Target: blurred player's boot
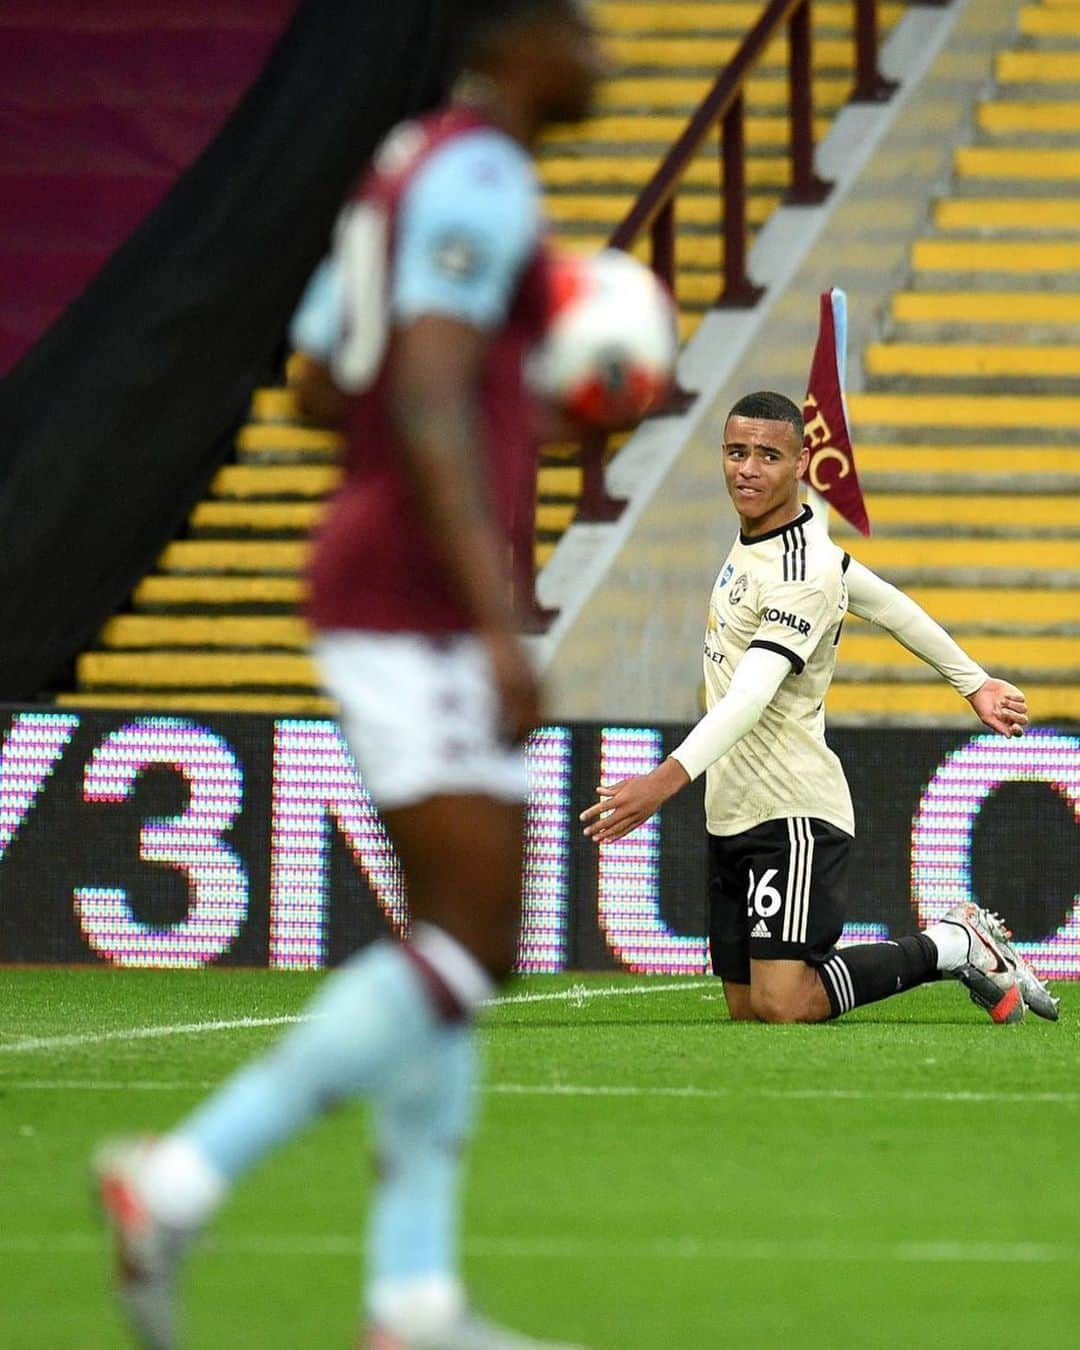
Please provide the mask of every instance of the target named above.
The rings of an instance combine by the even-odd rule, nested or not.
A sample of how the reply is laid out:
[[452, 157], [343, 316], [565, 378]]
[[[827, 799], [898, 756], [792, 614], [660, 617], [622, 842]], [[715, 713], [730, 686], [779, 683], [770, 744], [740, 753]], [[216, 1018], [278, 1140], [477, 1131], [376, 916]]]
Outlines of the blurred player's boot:
[[[980, 921], [1014, 975], [1025, 1006], [1038, 1016], [1047, 1020], [1057, 1021], [1059, 1014], [1059, 1000], [1052, 996], [1049, 991], [1023, 959], [1011, 941], [1012, 935], [999, 915], [979, 908]], [[968, 906], [957, 906], [946, 915], [946, 919], [950, 918], [957, 909], [964, 909]]]
[[531, 1338], [509, 1330], [471, 1313], [467, 1313], [458, 1321], [440, 1333], [420, 1339], [403, 1337], [374, 1327], [369, 1332], [365, 1350], [584, 1350], [580, 1346]]
[[984, 1009], [994, 1022], [1001, 1024], [1017, 1023], [1024, 1017], [1025, 1005], [1015, 969], [1015, 961], [1011, 966], [988, 921], [992, 917], [971, 901], [952, 907], [943, 917], [942, 922], [963, 928], [967, 937], [968, 959], [949, 972], [966, 986], [973, 1002]]
[[116, 1286], [118, 1298], [139, 1343], [151, 1350], [175, 1350], [178, 1344], [174, 1288], [177, 1265], [191, 1235], [190, 1230], [180, 1230], [161, 1224], [152, 1216], [140, 1193], [137, 1180], [139, 1168], [151, 1141], [145, 1139], [120, 1139], [105, 1144], [93, 1160], [103, 1212], [114, 1240]]

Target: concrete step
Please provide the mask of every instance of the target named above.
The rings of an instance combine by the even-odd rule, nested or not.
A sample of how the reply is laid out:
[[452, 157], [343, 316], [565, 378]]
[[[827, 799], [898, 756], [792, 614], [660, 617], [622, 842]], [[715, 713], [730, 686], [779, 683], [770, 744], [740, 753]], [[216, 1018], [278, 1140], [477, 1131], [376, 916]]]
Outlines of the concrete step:
[[577, 501], [553, 503], [540, 500], [536, 509], [536, 528], [541, 531], [554, 532], [560, 535], [572, 524], [577, 511]]
[[125, 614], [109, 619], [97, 639], [103, 647], [117, 649], [221, 648], [233, 649], [256, 648], [276, 648], [307, 651], [311, 635], [306, 624], [296, 616], [227, 615], [165, 615]]
[[80, 688], [91, 689], [267, 689], [316, 691], [319, 686], [313, 663], [306, 654], [275, 652], [106, 652], [91, 651], [77, 657], [76, 674]]
[[582, 490], [582, 471], [580, 467], [572, 464], [548, 465], [541, 464], [538, 477], [538, 492], [540, 496], [579, 497]]
[[211, 485], [211, 491], [216, 497], [243, 499], [293, 498], [297, 497], [320, 498], [335, 490], [341, 480], [340, 470], [335, 467], [319, 465], [296, 465], [249, 464], [245, 465], [227, 465], [218, 471]]
[[[254, 389], [249, 412], [252, 421], [259, 423], [285, 422], [299, 427], [303, 422], [295, 388], [288, 386], [265, 386]], [[304, 429], [316, 433], [323, 439], [330, 437], [335, 447], [339, 446], [341, 438], [337, 434], [321, 428], [312, 427]], [[241, 435], [245, 438], [249, 428], [245, 427]]]
[[[761, 15], [761, 4], [740, 3], [736, 0], [691, 0], [687, 3], [651, 3], [647, 0], [597, 0], [590, 10], [594, 22], [603, 32], [706, 33], [726, 32], [745, 35]], [[811, 13], [814, 33], [851, 33], [853, 26], [853, 6], [843, 0], [816, 0]], [[904, 15], [906, 5], [886, 1], [877, 5], [879, 32], [884, 34]]]
[[[880, 681], [845, 680], [838, 671], [826, 700], [826, 714], [831, 725], [880, 725], [935, 722], [966, 727], [974, 734], [982, 729], [969, 704], [930, 671], [933, 683], [895, 683]], [[1036, 722], [1080, 721], [1080, 685], [1029, 683], [1024, 688]]]
[[985, 432], [1025, 429], [1032, 431], [1031, 443], [1046, 442], [1047, 446], [1075, 443], [1080, 435], [1080, 397], [1073, 396], [932, 394], [895, 393], [870, 391], [849, 394], [847, 402], [858, 445], [863, 437], [871, 441], [893, 438], [874, 435], [870, 428], [949, 428], [958, 444], [965, 440], [985, 444], [992, 440]]
[[1009, 587], [1035, 585], [1045, 589], [1050, 587], [1073, 588], [1080, 586], [1080, 551], [1074, 539], [1036, 539], [1014, 540], [975, 538], [929, 538], [917, 535], [844, 540], [844, 545], [858, 560], [901, 587], [911, 584], [931, 585], [948, 583], [969, 586], [986, 584]]
[[[614, 229], [629, 213], [637, 199], [636, 193], [626, 189], [600, 194], [569, 189], [548, 192], [543, 200], [546, 216], [561, 229], [577, 223], [584, 223], [593, 228], [601, 225]], [[677, 222], [681, 229], [689, 224], [718, 229], [722, 219], [722, 202], [714, 183], [709, 190], [679, 192], [676, 209]], [[747, 195], [747, 219], [750, 224], [760, 226], [780, 203], [780, 195], [774, 192], [763, 191]]]
[[[948, 495], [898, 492], [890, 493], [871, 492], [866, 495], [867, 508], [875, 534], [880, 534], [887, 528], [917, 530], [924, 533], [946, 530], [954, 534], [1006, 535], [1011, 534], [1080, 534], [1080, 496], [1028, 494], [1013, 480], [1017, 490], [1012, 494], [981, 494], [961, 493]], [[862, 454], [857, 451], [857, 460], [861, 469]]]
[[[912, 586], [906, 593], [941, 624], [958, 636], [975, 632], [1014, 633], [1059, 633], [1080, 637], [1080, 595], [1075, 590], [1019, 587]], [[845, 627], [845, 638], [858, 632], [875, 632], [874, 627], [849, 614]]]
[[[991, 467], [984, 471], [971, 469], [939, 472], [933, 467], [937, 462], [931, 457], [924, 458], [918, 454], [919, 447], [913, 447], [910, 452], [898, 452], [897, 459], [908, 453], [906, 469], [897, 468], [895, 472], [877, 472], [864, 468], [862, 450], [858, 454], [860, 481], [866, 491], [874, 494], [914, 492], [952, 494], [965, 492], [1011, 496], [1016, 490], [1016, 458], [1012, 456], [1008, 465]], [[1024, 489], [1041, 493], [1072, 494], [1080, 492], [1080, 480], [1075, 473], [1040, 472], [1032, 470], [1024, 477]]]
[[[284, 460], [336, 460], [342, 447], [342, 438], [336, 433], [321, 429], [286, 423], [261, 422], [257, 420], [242, 428], [237, 436], [235, 444], [241, 462], [258, 456], [280, 457]], [[264, 391], [257, 391], [253, 404], [253, 417], [259, 418]], [[291, 391], [278, 391], [292, 400]]]
[[991, 135], [1036, 135], [1056, 136], [1073, 135], [1080, 130], [1080, 101], [1056, 98], [1051, 100], [998, 99], [986, 101], [979, 106], [977, 113], [977, 124], [980, 130]]
[[1002, 85], [1041, 87], [1068, 85], [1075, 86], [1080, 85], [1080, 52], [1061, 52], [1030, 49], [1001, 51], [994, 61], [995, 80]]
[[[1045, 682], [1067, 681], [1080, 684], [1080, 637], [1062, 636], [1026, 636], [1010, 634], [1006, 636], [984, 635], [965, 636], [962, 645], [967, 654], [985, 669], [1005, 678], [1016, 680], [1036, 672]], [[838, 666], [843, 666], [846, 678], [874, 679], [876, 671], [885, 678], [906, 680], [910, 677], [924, 682], [935, 673], [887, 634], [865, 631], [844, 633], [839, 646]]]
[[324, 508], [322, 501], [280, 502], [203, 500], [194, 508], [189, 519], [190, 528], [201, 533], [231, 531], [247, 533], [308, 533], [322, 517]]
[[[689, 117], [715, 82], [715, 74], [679, 77], [668, 74], [651, 75], [618, 75], [602, 84], [597, 97], [597, 112], [677, 111]], [[789, 93], [786, 73], [776, 71], [752, 76], [747, 83], [744, 97], [747, 115], [783, 112], [788, 108]], [[820, 113], [834, 113], [849, 99], [853, 86], [851, 74], [815, 77], [812, 82], [813, 107]]]
[[1027, 37], [1057, 39], [1062, 39], [1074, 45], [1080, 45], [1080, 34], [1077, 14], [1070, 7], [1050, 8], [1041, 4], [1025, 5], [1019, 13], [1018, 22], [1019, 32]]
[[1063, 383], [1080, 380], [1080, 344], [1022, 344], [905, 342], [869, 343], [864, 353], [864, 368], [869, 376], [885, 378], [942, 382], [965, 380], [983, 382], [988, 390], [1013, 387], [1022, 382], [1027, 388], [1060, 390]]
[[[679, 283], [684, 275], [692, 275], [695, 269], [710, 268], [713, 279], [713, 295], [719, 290], [719, 269], [724, 253], [723, 241], [715, 231], [698, 228], [680, 230], [676, 242], [676, 291], [680, 290]], [[565, 234], [562, 239], [575, 250], [591, 254], [606, 246], [607, 234], [581, 227]], [[632, 251], [642, 262], [649, 262], [649, 241], [647, 236], [642, 238]]]
[[[718, 75], [739, 51], [744, 35], [728, 37], [712, 37], [699, 34], [689, 37], [666, 37], [653, 35], [617, 34], [605, 37], [604, 47], [609, 59], [625, 74], [654, 69], [667, 73], [677, 69], [688, 72], [711, 71]], [[821, 37], [813, 43], [814, 71], [845, 71], [854, 69], [855, 45], [850, 38]], [[766, 44], [761, 60], [761, 68], [787, 68], [789, 45], [785, 33]]]
[[894, 325], [915, 327], [922, 338], [927, 336], [926, 327], [946, 331], [955, 339], [958, 328], [981, 335], [989, 328], [1014, 329], [1019, 336], [1043, 343], [1063, 334], [1063, 330], [1074, 329], [1080, 334], [1080, 292], [986, 291], [947, 290], [943, 291], [899, 291], [893, 294], [891, 310]]
[[[659, 166], [663, 156], [629, 153], [581, 158], [551, 150], [539, 163], [541, 181], [547, 189], [578, 187], [594, 190], [608, 188], [638, 191], [644, 187]], [[746, 181], [751, 188], [786, 188], [791, 182], [791, 166], [786, 158], [762, 155], [748, 157], [746, 165]], [[716, 158], [703, 154], [691, 162], [681, 182], [693, 187], [718, 189], [719, 173]]]
[[986, 233], [1006, 231], [1031, 235], [1036, 238], [1044, 234], [1080, 232], [1080, 197], [968, 197], [950, 197], [936, 203], [934, 209], [934, 225], [940, 230], [962, 230]]
[[[159, 572], [203, 578], [222, 575], [257, 579], [281, 577], [297, 579], [306, 564], [309, 548], [308, 539], [241, 539], [227, 537], [177, 540], [166, 546], [156, 562]], [[537, 565], [543, 565], [549, 558], [554, 546], [550, 540], [538, 545], [536, 551]], [[143, 581], [136, 590], [136, 600], [143, 604], [149, 603]]]
[[300, 578], [293, 576], [272, 576], [172, 575], [150, 574], [138, 583], [133, 594], [133, 602], [137, 609], [158, 611], [174, 608], [231, 608], [240, 609], [295, 608], [302, 602], [305, 588]]
[[911, 264], [916, 271], [956, 274], [984, 273], [990, 275], [1020, 274], [1030, 276], [1035, 273], [1060, 277], [1064, 274], [1080, 274], [1080, 242], [1062, 238], [1051, 241], [989, 241], [975, 238], [963, 239], [924, 238], [915, 242], [911, 251]]
[[[544, 148], [571, 146], [580, 155], [603, 153], [614, 145], [632, 146], [639, 149], [658, 148], [664, 154], [684, 130], [688, 120], [686, 115], [666, 113], [613, 113], [591, 119], [580, 127], [568, 127], [547, 134], [543, 140]], [[767, 149], [785, 151], [790, 139], [790, 119], [780, 115], [756, 115], [745, 118], [744, 131], [750, 153], [755, 154]], [[819, 116], [814, 119], [814, 139], [823, 139], [832, 123], [831, 117]]]
[[297, 575], [305, 563], [308, 552], [307, 541], [177, 540], [166, 546], [158, 560], [159, 570], [171, 573], [230, 573], [252, 575]]
[[[1034, 482], [1041, 476], [1073, 480], [1080, 486], [1080, 445], [1014, 444], [912, 442], [908, 438], [893, 444], [856, 437], [856, 457], [861, 480], [870, 475], [905, 476], [911, 481], [904, 491], [946, 491], [956, 493], [969, 491], [968, 480], [974, 476], [1001, 477], [1011, 494], [1016, 492], [1018, 481], [1023, 483], [1025, 490], [1042, 491]], [[935, 479], [945, 480], [946, 486], [921, 487]], [[848, 400], [859, 399], [861, 408], [864, 395], [853, 395]]]
[[974, 145], [957, 148], [954, 157], [954, 170], [959, 177], [1010, 181], [1030, 179], [1064, 182], [1080, 180], [1080, 149], [1036, 146], [1014, 147], [992, 145]]
[[72, 708], [120, 708], [135, 711], [175, 711], [197, 713], [265, 713], [283, 716], [317, 716], [336, 717], [338, 710], [336, 702], [320, 695], [284, 694], [266, 692], [256, 693], [191, 692], [173, 693], [166, 691], [143, 692], [137, 689], [126, 689], [120, 692], [78, 691], [58, 695], [54, 701], [57, 706]]

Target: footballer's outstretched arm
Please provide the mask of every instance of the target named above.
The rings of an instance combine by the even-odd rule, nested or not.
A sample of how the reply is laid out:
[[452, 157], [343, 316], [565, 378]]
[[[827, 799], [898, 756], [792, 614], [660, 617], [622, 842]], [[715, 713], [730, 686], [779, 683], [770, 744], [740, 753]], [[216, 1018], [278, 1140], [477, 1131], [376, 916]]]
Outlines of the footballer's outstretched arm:
[[1020, 736], [1028, 722], [1027, 703], [1022, 691], [1007, 681], [992, 677], [968, 656], [954, 639], [911, 598], [852, 558], [846, 573], [850, 611], [889, 632], [898, 642], [939, 673], [961, 696], [966, 698], [985, 725], [1005, 736]]
[[787, 656], [766, 648], [750, 647], [738, 663], [727, 692], [699, 722], [668, 758], [648, 774], [597, 787], [599, 800], [580, 814], [587, 836], [599, 844], [623, 837], [649, 819], [664, 803], [730, 750], [758, 721], [793, 666]]

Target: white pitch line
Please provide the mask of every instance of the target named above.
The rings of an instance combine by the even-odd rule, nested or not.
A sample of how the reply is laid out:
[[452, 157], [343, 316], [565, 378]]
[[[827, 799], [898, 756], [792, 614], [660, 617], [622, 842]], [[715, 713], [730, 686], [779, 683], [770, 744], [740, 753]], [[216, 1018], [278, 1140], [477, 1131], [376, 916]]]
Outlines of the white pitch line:
[[806, 1089], [728, 1088], [685, 1086], [583, 1085], [563, 1084], [491, 1084], [486, 1091], [500, 1095], [524, 1095], [617, 1098], [661, 1097], [699, 1099], [762, 1098], [772, 1100], [841, 1100], [861, 1101], [892, 1100], [971, 1103], [999, 1103], [1080, 1104], [1080, 1092], [1021, 1092], [917, 1090]]
[[21, 1053], [78, 1047], [95, 1044], [153, 1039], [178, 1035], [204, 1034], [220, 1031], [285, 1025], [306, 1020], [303, 1016], [279, 1016], [266, 1018], [249, 1018], [117, 1029], [99, 1032], [70, 1034], [50, 1037], [28, 1037], [0, 1044], [0, 1053]]
[[485, 1002], [484, 1007], [495, 1007], [507, 1005], [560, 1001], [570, 1002], [578, 1006], [587, 999], [610, 997], [622, 997], [676, 991], [701, 991], [705, 982], [702, 977], [692, 977], [695, 982], [659, 983], [590, 987], [583, 984], [575, 985], [566, 990], [544, 993], [525, 993], [496, 998]]
[[[991, 1265], [1080, 1264], [1080, 1245], [1028, 1241], [998, 1242], [959, 1239], [907, 1239], [895, 1242], [849, 1242], [797, 1237], [785, 1240], [720, 1238], [692, 1234], [637, 1239], [564, 1237], [475, 1237], [464, 1240], [465, 1251], [472, 1256], [523, 1260], [600, 1258], [703, 1259], [756, 1263], [786, 1261], [821, 1264], [844, 1262], [868, 1264], [987, 1264]], [[207, 1251], [227, 1255], [321, 1259], [337, 1257], [358, 1260], [362, 1249], [362, 1237], [358, 1234], [302, 1234], [271, 1236], [208, 1236], [204, 1244]], [[0, 1255], [54, 1257], [59, 1254], [99, 1253], [103, 1248], [105, 1239], [89, 1232], [41, 1235], [0, 1235]]]
[[[88, 1045], [197, 1034], [294, 1024], [308, 1020], [303, 1014], [261, 1018], [243, 1018], [192, 1023], [140, 1027], [46, 1037], [28, 1037], [0, 1043], [0, 1053], [22, 1053], [79, 1047]], [[578, 984], [566, 990], [543, 993], [523, 993], [485, 1001], [484, 1007], [559, 1001], [579, 1007], [591, 999], [615, 996], [632, 996], [701, 988], [700, 978], [696, 983], [653, 983], [628, 986], [605, 986], [593, 988]]]
[[[595, 1099], [625, 1099], [744, 1100], [753, 1098], [780, 1101], [885, 1101], [931, 1102], [948, 1104], [1080, 1105], [1080, 1092], [1012, 1092], [884, 1089], [880, 1091], [838, 1088], [832, 1089], [705, 1088], [694, 1086], [493, 1083], [482, 1087], [489, 1095]], [[207, 1091], [218, 1085], [211, 1081], [30, 1079], [0, 1079], [5, 1091], [124, 1092]]]
[[18, 1090], [38, 1091], [87, 1092], [162, 1092], [209, 1091], [220, 1084], [212, 1080], [199, 1081], [107, 1080], [24, 1080], [0, 1078], [0, 1087], [6, 1092]]

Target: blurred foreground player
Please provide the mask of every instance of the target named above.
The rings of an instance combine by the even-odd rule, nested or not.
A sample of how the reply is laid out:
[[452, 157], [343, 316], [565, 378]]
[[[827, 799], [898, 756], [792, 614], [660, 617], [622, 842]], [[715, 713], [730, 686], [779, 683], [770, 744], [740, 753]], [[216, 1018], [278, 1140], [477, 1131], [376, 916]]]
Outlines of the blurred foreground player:
[[882, 627], [946, 678], [989, 728], [1006, 736], [1020, 735], [1028, 721], [1026, 700], [1018, 688], [989, 676], [910, 598], [849, 557], [818, 528], [798, 495], [806, 460], [801, 409], [780, 394], [760, 392], [738, 400], [725, 423], [723, 458], [726, 485], [740, 520], [740, 532], [712, 591], [704, 653], [708, 712], [671, 756], [650, 774], [599, 787], [599, 801], [581, 813], [588, 835], [598, 843], [620, 838], [648, 819], [667, 799], [705, 771], [709, 869], [710, 952], [733, 1019], [817, 1023], [946, 975], [958, 978], [996, 1022], [1018, 1021], [1027, 1006], [1050, 1021], [1057, 1018], [1056, 1002], [1019, 956], [1000, 920], [972, 903], [957, 906], [925, 932], [891, 941], [834, 949], [844, 923], [844, 878], [854, 823], [850, 795], [840, 762], [824, 741], [824, 701], [833, 676], [840, 633], [848, 609]]
[[[120, 1292], [135, 1330], [150, 1347], [175, 1347], [174, 1276], [184, 1248], [250, 1167], [336, 1104], [361, 1094], [371, 1101], [378, 1164], [366, 1266], [366, 1346], [373, 1350], [512, 1350], [541, 1344], [483, 1321], [468, 1307], [459, 1271], [456, 1234], [461, 1151], [470, 1131], [474, 1086], [473, 1012], [510, 975], [518, 948], [525, 791], [524, 738], [540, 716], [537, 684], [518, 638], [508, 579], [508, 541], [523, 488], [534, 488], [536, 471], [521, 361], [544, 319], [546, 294], [537, 182], [529, 151], [544, 125], [583, 118], [602, 64], [593, 32], [572, 0], [470, 1], [461, 96], [439, 114], [391, 132], [339, 224], [333, 258], [300, 308], [295, 331], [334, 334], [326, 353], [345, 403], [345, 480], [316, 542], [309, 611], [326, 688], [340, 701], [343, 730], [398, 853], [406, 878], [413, 924], [408, 942], [377, 941], [327, 978], [305, 1021], [227, 1083], [171, 1133], [154, 1143], [109, 1145], [98, 1160], [104, 1203], [118, 1243]], [[316, 362], [308, 362], [309, 401], [334, 396]]]

